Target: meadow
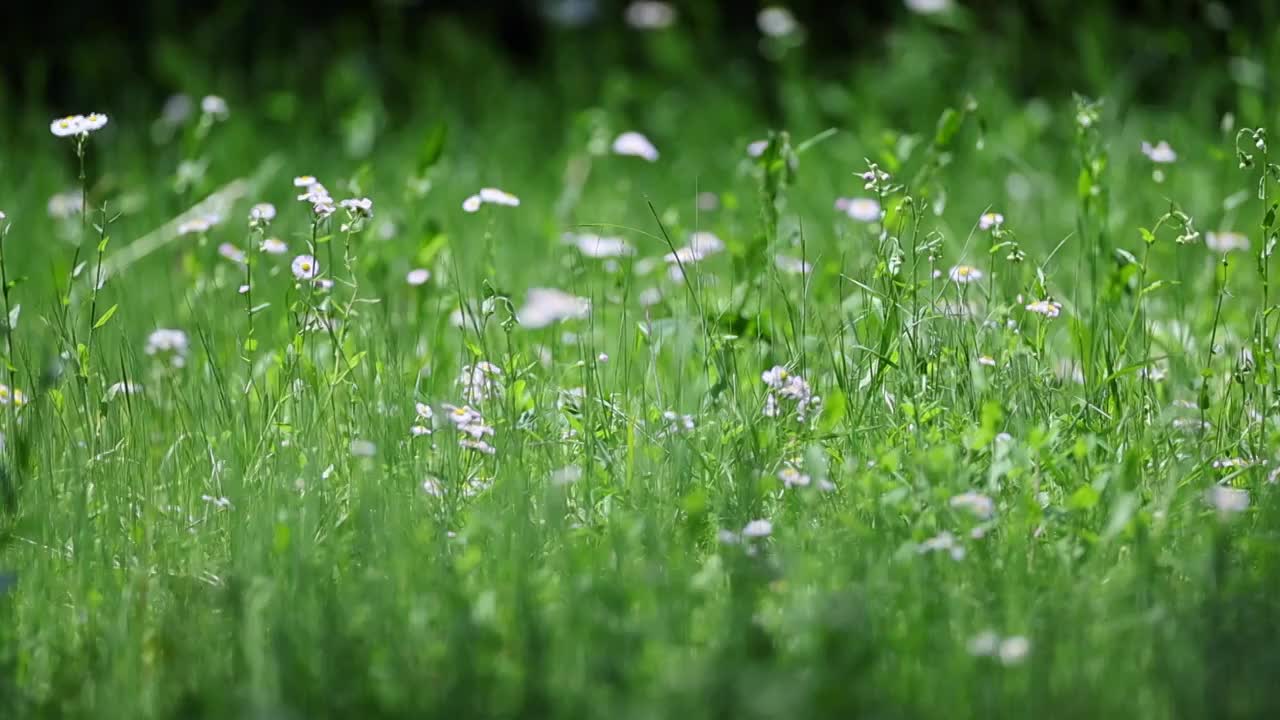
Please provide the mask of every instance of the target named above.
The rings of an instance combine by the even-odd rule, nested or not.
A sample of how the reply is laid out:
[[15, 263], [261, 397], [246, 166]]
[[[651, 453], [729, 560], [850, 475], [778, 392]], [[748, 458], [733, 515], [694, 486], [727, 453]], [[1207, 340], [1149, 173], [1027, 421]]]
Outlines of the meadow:
[[435, 66], [384, 68], [355, 53], [326, 57], [316, 77], [284, 61], [235, 82], [170, 46], [165, 57], [181, 87], [166, 100], [103, 82], [75, 108], [7, 102], [0, 120], [0, 269], [5, 317], [0, 490], [0, 718], [657, 718], [1276, 717], [1280, 712], [1280, 476], [1275, 259], [1280, 168], [1269, 148], [1277, 117], [1258, 54], [1187, 76], [1169, 102], [1152, 102], [1145, 77], [1084, 56], [1085, 87], [1030, 92], [1013, 79], [1020, 52], [993, 44], [963, 15], [904, 15], [871, 60], [834, 72], [808, 64], [796, 18], [760, 16], [760, 60], [710, 65], [681, 25], [629, 29], [624, 50], [559, 50], [537, 76], [445, 27], [432, 36]]

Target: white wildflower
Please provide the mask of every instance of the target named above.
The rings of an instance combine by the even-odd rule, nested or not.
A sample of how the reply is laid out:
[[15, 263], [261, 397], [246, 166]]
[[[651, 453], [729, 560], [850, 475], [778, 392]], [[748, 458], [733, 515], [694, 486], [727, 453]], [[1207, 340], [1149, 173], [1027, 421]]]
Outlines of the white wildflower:
[[749, 538], [761, 538], [771, 535], [773, 528], [772, 523], [767, 519], [756, 519], [747, 523], [741, 531], [741, 536]]
[[934, 537], [926, 540], [919, 544], [917, 551], [921, 554], [926, 554], [934, 552], [947, 552], [956, 561], [962, 560], [965, 555], [965, 550], [952, 533], [944, 531]]
[[609, 258], [626, 257], [633, 254], [634, 250], [626, 240], [620, 237], [604, 236], [592, 234], [575, 234], [569, 233], [565, 238], [568, 243], [576, 246], [580, 253], [587, 257], [594, 258]]
[[409, 271], [406, 276], [406, 282], [411, 286], [421, 286], [430, 280], [431, 276], [431, 272], [427, 269], [420, 268], [416, 268]]
[[291, 270], [295, 277], [300, 280], [309, 280], [315, 278], [318, 272], [318, 264], [315, 258], [310, 255], [299, 255], [294, 258], [291, 264]]
[[782, 37], [795, 33], [799, 26], [793, 14], [786, 8], [778, 6], [772, 6], [762, 9], [757, 16], [757, 24], [760, 30], [764, 35], [772, 37]]
[[1153, 162], [1159, 164], [1166, 164], [1175, 162], [1177, 159], [1177, 155], [1167, 141], [1162, 140], [1153, 146], [1150, 142], [1144, 141], [1141, 144], [1141, 152]]
[[968, 492], [951, 497], [948, 504], [953, 508], [964, 510], [978, 518], [984, 520], [991, 518], [995, 512], [995, 505], [993, 499], [985, 495], [973, 492]]
[[613, 141], [612, 148], [613, 153], [618, 155], [638, 157], [650, 162], [654, 162], [660, 157], [657, 149], [649, 139], [641, 133], [630, 131], [621, 134]]
[[144, 350], [147, 355], [154, 356], [167, 361], [174, 367], [184, 367], [189, 347], [187, 334], [181, 330], [161, 328], [152, 332], [149, 336]]
[[1062, 308], [1062, 304], [1049, 300], [1040, 300], [1029, 303], [1025, 306], [1025, 310], [1039, 314], [1051, 319], [1059, 317]]
[[222, 97], [214, 95], [205, 95], [201, 101], [201, 108], [202, 112], [216, 120], [221, 120], [226, 119], [229, 115], [229, 108], [227, 103]]
[[217, 250], [221, 256], [230, 261], [237, 264], [244, 264], [246, 260], [246, 256], [242, 250], [231, 243], [221, 243]]
[[586, 317], [590, 312], [591, 303], [589, 299], [575, 296], [553, 288], [529, 288], [525, 304], [517, 313], [517, 320], [522, 326], [533, 329], [542, 328], [562, 320]]
[[655, 0], [638, 0], [633, 2], [626, 8], [624, 16], [626, 23], [633, 28], [640, 30], [655, 30], [664, 29], [671, 26], [676, 21], [676, 10], [668, 3]]
[[1205, 245], [1212, 251], [1225, 254], [1234, 251], [1247, 251], [1251, 248], [1248, 236], [1242, 233], [1230, 231], [1205, 232]]
[[264, 239], [260, 245], [260, 250], [265, 253], [273, 255], [281, 255], [288, 252], [288, 247], [284, 242], [277, 238], [272, 237]]
[[979, 217], [979, 226], [980, 230], [987, 231], [1004, 224], [1004, 216], [997, 212], [986, 212]]
[[250, 223], [255, 226], [264, 225], [274, 220], [277, 214], [276, 208], [272, 203], [257, 203], [250, 209], [249, 216]]
[[844, 213], [850, 218], [858, 222], [869, 223], [879, 222], [883, 215], [881, 206], [877, 199], [864, 197], [854, 198], [842, 198], [837, 199], [835, 203], [836, 210]]
[[775, 258], [775, 266], [782, 272], [789, 274], [808, 274], [812, 269], [812, 265], [804, 260], [790, 256], [784, 255], [777, 255]]
[[952, 282], [959, 284], [966, 284], [978, 281], [984, 277], [984, 273], [979, 269], [972, 266], [961, 264], [952, 267], [949, 272], [949, 276]]
[[1250, 496], [1247, 490], [1221, 485], [1212, 485], [1206, 493], [1206, 500], [1209, 505], [1224, 515], [1239, 513], [1244, 511], [1250, 506]]

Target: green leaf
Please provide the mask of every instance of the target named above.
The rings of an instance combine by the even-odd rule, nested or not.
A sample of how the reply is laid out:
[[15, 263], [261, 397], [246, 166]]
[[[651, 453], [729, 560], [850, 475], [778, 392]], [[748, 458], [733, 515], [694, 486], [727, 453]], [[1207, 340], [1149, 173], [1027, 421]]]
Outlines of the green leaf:
[[100, 328], [108, 322], [118, 310], [118, 304], [114, 304], [102, 314], [95, 323], [93, 327], [95, 329]]
[[962, 125], [964, 115], [949, 107], [943, 111], [939, 118], [937, 124], [934, 142], [935, 146], [941, 148], [948, 146]]
[[845, 394], [837, 388], [824, 398], [824, 404], [819, 421], [820, 432], [829, 433], [845, 418], [847, 411], [847, 400]]
[[1068, 501], [1068, 508], [1076, 510], [1089, 510], [1096, 506], [1100, 498], [1100, 493], [1091, 485], [1084, 485], [1071, 495]]

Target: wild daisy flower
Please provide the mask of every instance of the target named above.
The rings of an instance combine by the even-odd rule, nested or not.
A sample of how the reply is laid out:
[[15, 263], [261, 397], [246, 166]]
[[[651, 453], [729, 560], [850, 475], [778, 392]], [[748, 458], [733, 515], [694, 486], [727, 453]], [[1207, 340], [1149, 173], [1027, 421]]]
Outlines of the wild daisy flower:
[[1151, 161], [1158, 164], [1168, 164], [1177, 161], [1177, 154], [1168, 143], [1167, 141], [1162, 140], [1154, 145], [1147, 141], [1141, 142], [1141, 151]]
[[983, 355], [978, 358], [978, 364], [989, 367], [995, 367], [997, 363], [994, 358], [986, 355]]
[[1051, 319], [1059, 317], [1062, 308], [1061, 304], [1050, 300], [1040, 300], [1029, 303], [1025, 306], [1025, 310], [1043, 315], [1047, 318]]
[[763, 413], [766, 417], [776, 417], [781, 415], [781, 406], [784, 402], [794, 409], [796, 419], [801, 422], [805, 422], [821, 408], [821, 398], [813, 393], [809, 383], [803, 378], [792, 373], [782, 366], [776, 366], [762, 373], [762, 379], [768, 388]]
[[773, 527], [772, 523], [767, 519], [755, 519], [747, 523], [743, 528], [741, 532], [742, 536], [748, 538], [760, 538], [767, 537], [772, 534]]
[[265, 253], [273, 255], [279, 255], [287, 253], [288, 247], [284, 242], [277, 238], [272, 237], [264, 239], [260, 245], [260, 250]]
[[979, 219], [979, 228], [985, 232], [1004, 223], [1004, 216], [997, 212], [988, 212], [981, 215]]
[[448, 420], [462, 436], [458, 443], [462, 447], [491, 455], [496, 451], [484, 438], [493, 436], [494, 432], [493, 428], [485, 423], [483, 416], [477, 411], [469, 406], [461, 406], [445, 405]]
[[431, 276], [430, 270], [422, 268], [416, 268], [409, 271], [406, 276], [406, 282], [411, 286], [421, 286], [430, 280]]
[[835, 209], [846, 214], [850, 218], [856, 221], [866, 223], [874, 223], [882, 220], [882, 210], [879, 202], [872, 198], [846, 198], [840, 197], [835, 202]]
[[434, 416], [434, 412], [430, 405], [421, 402], [415, 403], [415, 421], [409, 430], [414, 437], [430, 435], [434, 432], [432, 427]]
[[344, 199], [338, 203], [339, 207], [345, 209], [352, 217], [369, 218], [373, 216], [372, 208], [373, 204], [371, 199], [362, 197], [360, 198]]
[[472, 195], [465, 199], [462, 205], [463, 211], [470, 213], [474, 213], [478, 211], [482, 205], [482, 201], [479, 195]]
[[294, 187], [299, 188], [310, 188], [311, 186], [319, 184], [317, 179], [315, 176], [307, 175], [302, 175], [300, 176], [296, 176], [293, 180]]
[[27, 397], [23, 391], [15, 388], [11, 388], [4, 384], [0, 384], [0, 405], [6, 406], [12, 403], [16, 407], [21, 407], [27, 404]]
[[676, 11], [669, 3], [652, 0], [638, 0], [633, 2], [626, 8], [624, 16], [626, 23], [634, 29], [643, 30], [655, 30], [664, 29], [671, 26], [676, 21]]
[[650, 140], [641, 133], [630, 131], [621, 134], [614, 139], [612, 146], [613, 153], [618, 155], [638, 157], [650, 162], [655, 162], [659, 157], [659, 152]]
[[1030, 652], [1031, 646], [1030, 642], [1026, 637], [1018, 635], [1004, 638], [1000, 643], [997, 654], [1002, 664], [1008, 666], [1020, 664]]
[[542, 328], [562, 320], [586, 317], [590, 312], [591, 304], [589, 299], [575, 296], [554, 288], [531, 288], [528, 292], [525, 304], [517, 313], [517, 321], [523, 326], [533, 329]]
[[769, 141], [767, 140], [757, 140], [749, 143], [747, 147], [747, 155], [752, 158], [758, 158], [763, 155], [768, 147]]
[[51, 133], [58, 137], [83, 137], [105, 126], [108, 122], [108, 116], [98, 113], [91, 113], [87, 115], [80, 115], [68, 116], [54, 120], [50, 126]]
[[145, 354], [166, 361], [174, 367], [180, 368], [185, 366], [186, 358], [189, 349], [188, 338], [185, 332], [175, 329], [160, 328], [152, 332], [148, 337], [144, 350]]
[[952, 282], [959, 284], [966, 284], [978, 281], [984, 277], [984, 273], [978, 268], [968, 265], [961, 264], [952, 267], [949, 272], [949, 276]]
[[724, 249], [724, 243], [715, 234], [701, 230], [691, 235], [687, 246], [679, 248], [673, 253], [666, 254], [663, 259], [670, 264], [688, 264], [698, 262]]
[[291, 265], [291, 269], [295, 277], [300, 280], [310, 280], [314, 278], [318, 272], [318, 264], [315, 258], [310, 255], [299, 255], [294, 258]]

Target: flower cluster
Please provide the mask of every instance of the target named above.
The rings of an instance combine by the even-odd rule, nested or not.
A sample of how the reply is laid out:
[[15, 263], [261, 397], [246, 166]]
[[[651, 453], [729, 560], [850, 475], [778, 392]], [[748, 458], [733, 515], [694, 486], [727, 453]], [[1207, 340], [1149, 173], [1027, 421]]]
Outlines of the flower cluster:
[[805, 422], [818, 413], [821, 407], [821, 398], [813, 393], [809, 384], [803, 377], [793, 374], [784, 367], [776, 366], [762, 374], [762, 379], [769, 389], [766, 396], [763, 414], [767, 417], [777, 417], [782, 414], [781, 405], [785, 403], [791, 406], [798, 421]]
[[410, 427], [410, 432], [413, 436], [417, 437], [429, 435], [433, 434], [433, 426], [434, 412], [430, 405], [418, 401], [415, 406], [415, 423]]
[[311, 204], [313, 213], [317, 219], [324, 219], [329, 217], [337, 210], [329, 191], [312, 176], [299, 176], [294, 178], [293, 183], [296, 188], [303, 188], [304, 192], [297, 196], [297, 200]]
[[154, 331], [149, 335], [144, 351], [147, 355], [156, 357], [176, 368], [181, 368], [185, 366], [189, 347], [188, 338], [185, 332], [175, 329], [160, 328]]
[[467, 405], [461, 406], [445, 405], [450, 423], [461, 436], [459, 446], [489, 455], [495, 454], [495, 448], [486, 441], [485, 437], [492, 437], [494, 433], [493, 428], [487, 424], [480, 412]]
[[1059, 317], [1062, 308], [1062, 304], [1049, 300], [1040, 300], [1029, 303], [1025, 306], [1025, 310], [1042, 315], [1047, 318], [1051, 319]]
[[87, 115], [73, 115], [54, 120], [50, 126], [51, 133], [58, 137], [72, 137], [83, 138], [105, 126], [108, 122], [108, 118], [105, 114], [91, 113]]
[[456, 383], [462, 390], [463, 396], [468, 403], [482, 404], [492, 397], [500, 396], [502, 392], [501, 376], [502, 372], [500, 368], [487, 361], [481, 361], [473, 365], [467, 365], [462, 368]]
[[16, 407], [21, 407], [27, 404], [28, 400], [27, 396], [22, 390], [15, 388], [11, 388], [4, 384], [0, 384], [0, 406], [6, 406], [12, 404]]

